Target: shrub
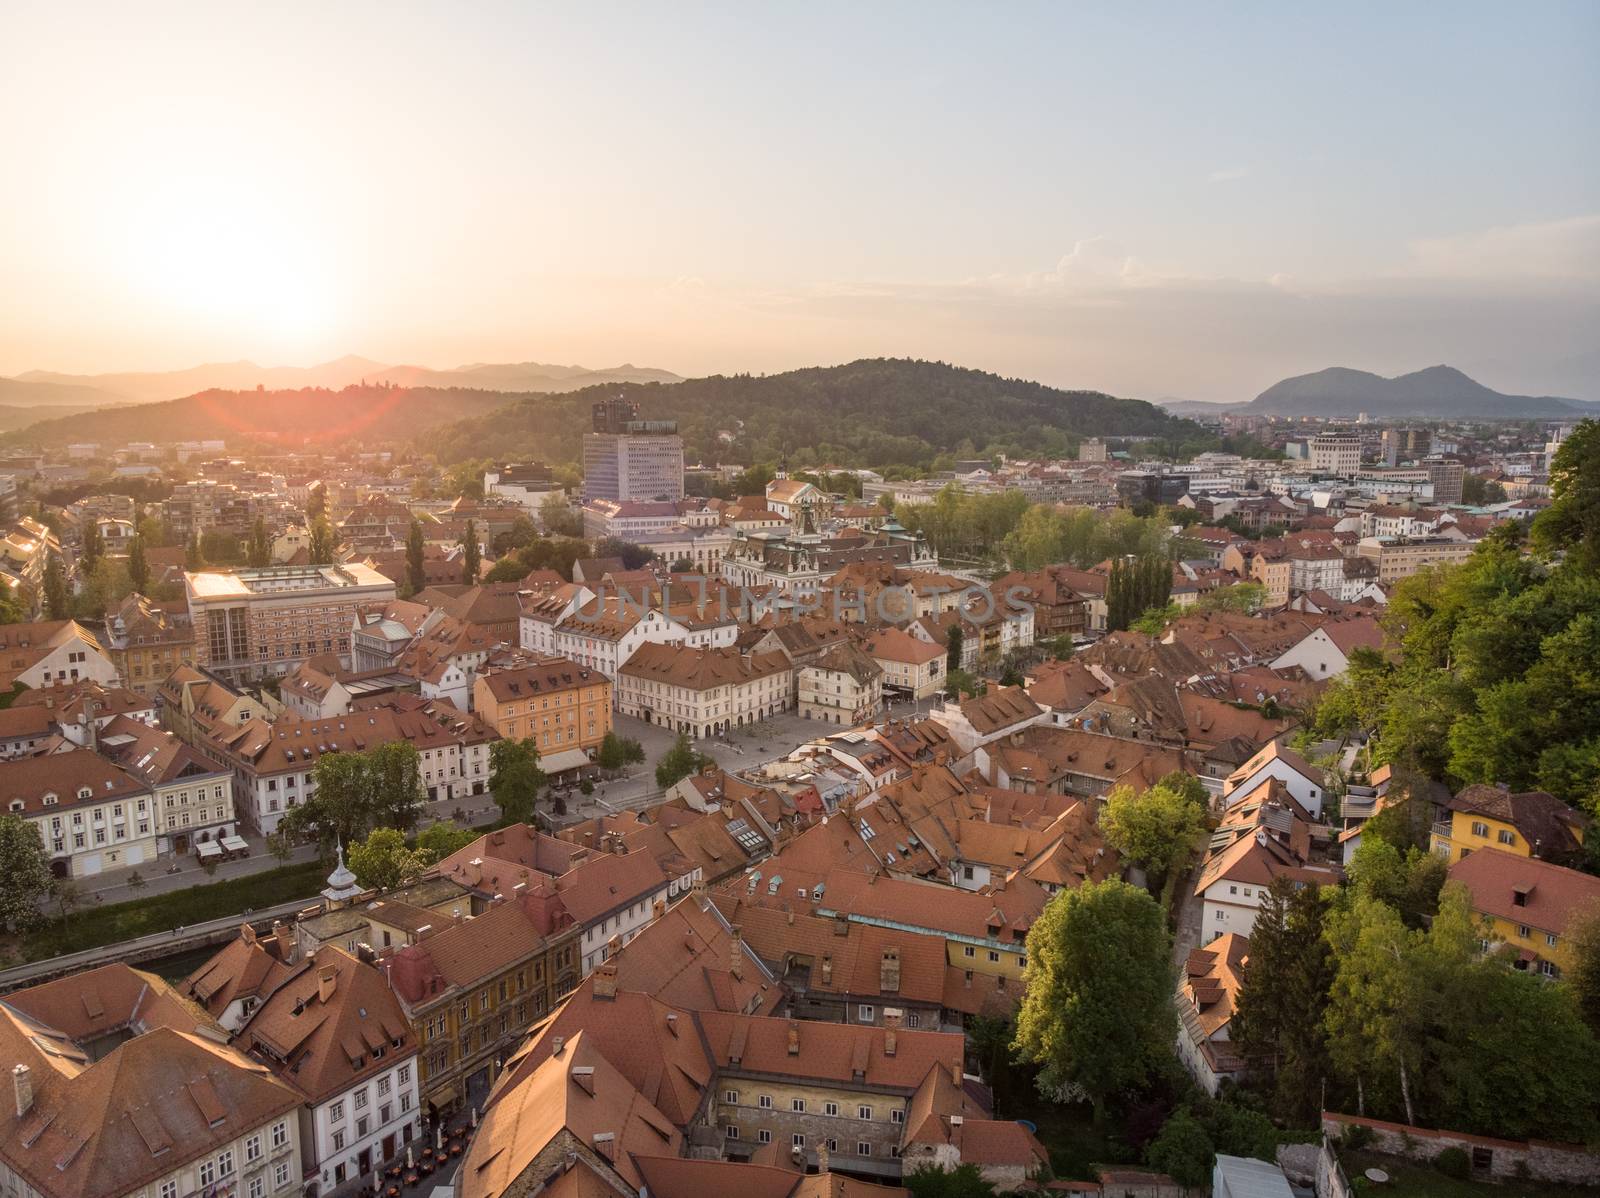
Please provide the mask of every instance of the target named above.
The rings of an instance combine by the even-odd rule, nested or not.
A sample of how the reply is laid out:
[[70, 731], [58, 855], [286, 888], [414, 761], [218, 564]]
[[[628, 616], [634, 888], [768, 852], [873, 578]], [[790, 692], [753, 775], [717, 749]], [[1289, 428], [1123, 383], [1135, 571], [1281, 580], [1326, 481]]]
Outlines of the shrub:
[[1466, 1151], [1459, 1147], [1448, 1147], [1439, 1152], [1433, 1161], [1434, 1167], [1440, 1172], [1451, 1178], [1459, 1180], [1468, 1180], [1470, 1173], [1470, 1160]]

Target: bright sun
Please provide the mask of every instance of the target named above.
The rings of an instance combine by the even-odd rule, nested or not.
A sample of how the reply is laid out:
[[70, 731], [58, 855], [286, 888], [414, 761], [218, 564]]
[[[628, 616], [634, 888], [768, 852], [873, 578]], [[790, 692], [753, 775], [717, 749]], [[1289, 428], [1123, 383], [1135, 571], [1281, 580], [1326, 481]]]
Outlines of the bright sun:
[[249, 191], [247, 185], [218, 186], [214, 184], [195, 189], [157, 188], [141, 197], [130, 228], [129, 257], [133, 284], [148, 300], [199, 322], [229, 324], [266, 341], [289, 342], [316, 337], [326, 331], [333, 315], [328, 265], [303, 226], [288, 212], [271, 204], [271, 197]]

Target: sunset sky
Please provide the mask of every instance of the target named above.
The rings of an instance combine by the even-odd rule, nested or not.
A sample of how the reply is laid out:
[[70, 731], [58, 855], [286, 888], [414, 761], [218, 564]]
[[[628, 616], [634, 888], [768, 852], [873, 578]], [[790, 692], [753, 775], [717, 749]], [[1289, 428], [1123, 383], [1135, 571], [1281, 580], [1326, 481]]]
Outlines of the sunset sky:
[[1339, 364], [1393, 373], [1448, 361], [1503, 389], [1600, 395], [1600, 4], [938, 4], [861, 4], [11, 4], [0, 19], [0, 160], [7, 166], [0, 231], [0, 373], [178, 368], [223, 359], [302, 365], [346, 354], [443, 367], [474, 361], [631, 362], [692, 374], [783, 369], [877, 355], [921, 356], [1125, 395], [1243, 400], [1282, 376]]

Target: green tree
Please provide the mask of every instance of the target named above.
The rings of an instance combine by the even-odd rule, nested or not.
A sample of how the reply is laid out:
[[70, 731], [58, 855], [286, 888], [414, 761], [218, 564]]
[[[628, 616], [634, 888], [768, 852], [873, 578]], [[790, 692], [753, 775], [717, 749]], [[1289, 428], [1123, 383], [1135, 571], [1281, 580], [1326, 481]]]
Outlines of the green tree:
[[1128, 625], [1132, 630], [1154, 637], [1159, 637], [1169, 625], [1176, 621], [1183, 613], [1183, 608], [1176, 603], [1169, 602], [1165, 606], [1148, 608]]
[[327, 506], [327, 497], [325, 485], [319, 482], [310, 487], [305, 512], [307, 527], [312, 527], [320, 520], [326, 518]]
[[52, 552], [48, 557], [43, 585], [45, 606], [50, 619], [57, 620], [69, 618], [71, 611], [70, 596], [67, 589], [64, 573], [59, 555]]
[[0, 625], [22, 623], [28, 622], [31, 618], [31, 613], [28, 607], [18, 596], [18, 589], [0, 579]]
[[423, 530], [419, 520], [414, 517], [409, 522], [406, 553], [407, 571], [407, 582], [411, 593], [415, 594], [426, 588], [427, 583], [425, 569], [425, 546]]
[[540, 509], [540, 523], [545, 533], [552, 536], [581, 537], [584, 533], [581, 519], [566, 502], [556, 495], [551, 495], [544, 500]]
[[1365, 828], [1348, 868], [1348, 880], [1352, 894], [1385, 903], [1397, 910], [1409, 927], [1422, 927], [1436, 915], [1440, 892], [1448, 876], [1448, 865], [1439, 855], [1412, 846], [1403, 852]]
[[463, 551], [462, 564], [462, 583], [469, 586], [477, 584], [480, 571], [481, 557], [475, 520], [468, 519], [462, 544]]
[[1258, 582], [1241, 582], [1207, 591], [1200, 596], [1196, 605], [1198, 610], [1233, 612], [1252, 615], [1266, 604], [1266, 587]]
[[952, 621], [947, 630], [946, 674], [955, 673], [964, 670], [963, 658], [964, 654], [964, 631], [959, 621]]
[[333, 563], [337, 542], [336, 535], [331, 525], [325, 516], [320, 516], [312, 524], [309, 531], [308, 554], [312, 565], [324, 565]]
[[679, 733], [673, 745], [659, 761], [655, 769], [656, 784], [664, 790], [675, 785], [684, 778], [698, 771], [709, 759], [694, 749], [688, 735]]
[[1295, 1127], [1316, 1122], [1321, 1083], [1329, 1071], [1327, 1037], [1318, 1014], [1325, 1008], [1333, 977], [1333, 959], [1324, 931], [1325, 902], [1315, 886], [1298, 887], [1286, 878], [1279, 878], [1267, 889], [1250, 935], [1247, 964], [1230, 1025], [1230, 1037], [1250, 1062], [1277, 1115]]
[[408, 847], [403, 832], [390, 828], [375, 828], [365, 839], [350, 846], [346, 855], [347, 865], [364, 888], [386, 891], [418, 879], [429, 864], [420, 853]]
[[185, 547], [185, 560], [186, 568], [191, 571], [196, 571], [204, 569], [207, 563], [203, 550], [201, 536], [197, 531]]
[[624, 760], [620, 739], [614, 731], [605, 734], [596, 754], [596, 761], [603, 769], [616, 770], [623, 768]]
[[375, 828], [408, 829], [415, 825], [426, 796], [422, 781], [420, 755], [410, 741], [397, 741], [380, 745], [366, 752], [328, 752], [321, 755], [314, 766], [315, 793], [286, 812], [278, 827], [288, 841], [302, 838], [313, 840], [326, 855], [337, 842], [352, 846]]
[[20, 814], [0, 814], [0, 929], [24, 934], [35, 929], [41, 922], [40, 902], [51, 892], [52, 884], [48, 854], [39, 830]]
[[142, 594], [148, 593], [151, 576], [143, 537], [138, 535], [131, 539], [127, 564], [127, 571], [134, 590]]
[[1179, 1108], [1163, 1125], [1160, 1132], [1146, 1147], [1144, 1160], [1151, 1168], [1168, 1175], [1184, 1187], [1202, 1187], [1210, 1181], [1216, 1153], [1212, 1140], [1204, 1125], [1186, 1108]]
[[1592, 901], [1569, 915], [1565, 935], [1568, 965], [1563, 975], [1563, 983], [1571, 994], [1578, 1012], [1594, 1033], [1600, 1037], [1600, 902]]
[[470, 844], [478, 837], [474, 830], [460, 827], [449, 821], [438, 821], [429, 825], [417, 838], [417, 851], [427, 865], [435, 864]]
[[247, 556], [248, 564], [252, 567], [265, 567], [270, 564], [272, 543], [263, 518], [259, 516], [254, 521], [251, 532]]
[[539, 766], [539, 752], [532, 737], [520, 741], [507, 739], [495, 742], [491, 748], [491, 769], [490, 788], [506, 820], [528, 824], [533, 820], [539, 793], [546, 784], [546, 776]]
[[82, 534], [82, 543], [79, 559], [79, 567], [82, 572], [91, 571], [104, 553], [104, 542], [96, 518], [90, 517], [85, 523]]
[[1072, 635], [1064, 633], [1043, 642], [1043, 646], [1055, 661], [1066, 661], [1071, 659], [1075, 651]]
[[986, 691], [986, 684], [964, 669], [947, 671], [943, 688], [950, 694], [957, 697], [983, 695]]
[[1089, 1097], [1099, 1123], [1111, 1096], [1145, 1082], [1168, 1062], [1176, 1029], [1169, 936], [1162, 910], [1149, 893], [1115, 879], [1063, 891], [1052, 898], [1027, 935], [1026, 987], [1018, 1017], [1015, 1047], [1019, 1054], [1041, 1066], [1040, 1085], [1056, 1088], [1075, 1085]]
[[1534, 521], [1531, 533], [1534, 546], [1547, 553], [1565, 550], [1579, 568], [1590, 574], [1600, 571], [1600, 421], [1591, 418], [1581, 421], [1563, 440], [1550, 464], [1551, 504]]
[[924, 1162], [903, 1176], [902, 1182], [913, 1198], [993, 1198], [997, 1192], [994, 1184], [985, 1179], [978, 1166], [970, 1162], [961, 1164], [952, 1169], [930, 1162]]
[[1126, 784], [1115, 786], [1108, 795], [1098, 821], [1108, 844], [1130, 860], [1144, 867], [1149, 873], [1153, 884], [1161, 883], [1174, 868], [1182, 868], [1204, 841], [1208, 829], [1204, 807], [1182, 793], [1159, 784], [1139, 794]]

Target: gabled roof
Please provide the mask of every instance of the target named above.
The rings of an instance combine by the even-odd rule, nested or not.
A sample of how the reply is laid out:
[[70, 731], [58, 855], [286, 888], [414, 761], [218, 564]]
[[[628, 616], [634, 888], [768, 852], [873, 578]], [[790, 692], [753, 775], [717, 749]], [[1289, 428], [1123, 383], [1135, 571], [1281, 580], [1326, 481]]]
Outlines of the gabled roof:
[[383, 973], [374, 965], [358, 960], [336, 946], [325, 945], [312, 957], [301, 962], [255, 1010], [238, 1033], [237, 1043], [315, 1104], [347, 1089], [366, 1078], [385, 1071], [418, 1051], [417, 1039]]
[[1586, 910], [1600, 915], [1600, 878], [1534, 858], [1526, 858], [1492, 848], [1473, 850], [1450, 867], [1449, 880], [1461, 882], [1471, 891], [1474, 911], [1559, 936], [1565, 934], [1574, 915]]
[[580, 1030], [512, 1087], [497, 1089], [456, 1175], [457, 1193], [463, 1198], [492, 1198], [505, 1193], [564, 1131], [575, 1142], [601, 1154], [629, 1185], [638, 1188], [643, 1182], [634, 1158], [680, 1154], [683, 1138], [671, 1119], [639, 1092], [623, 1073], [604, 1056], [591, 1033]]
[[1512, 792], [1507, 788], [1486, 784], [1474, 784], [1466, 788], [1447, 804], [1450, 810], [1479, 815], [1509, 824], [1520, 833], [1537, 856], [1548, 858], [1559, 858], [1576, 854], [1589, 823], [1584, 815], [1546, 792]]

